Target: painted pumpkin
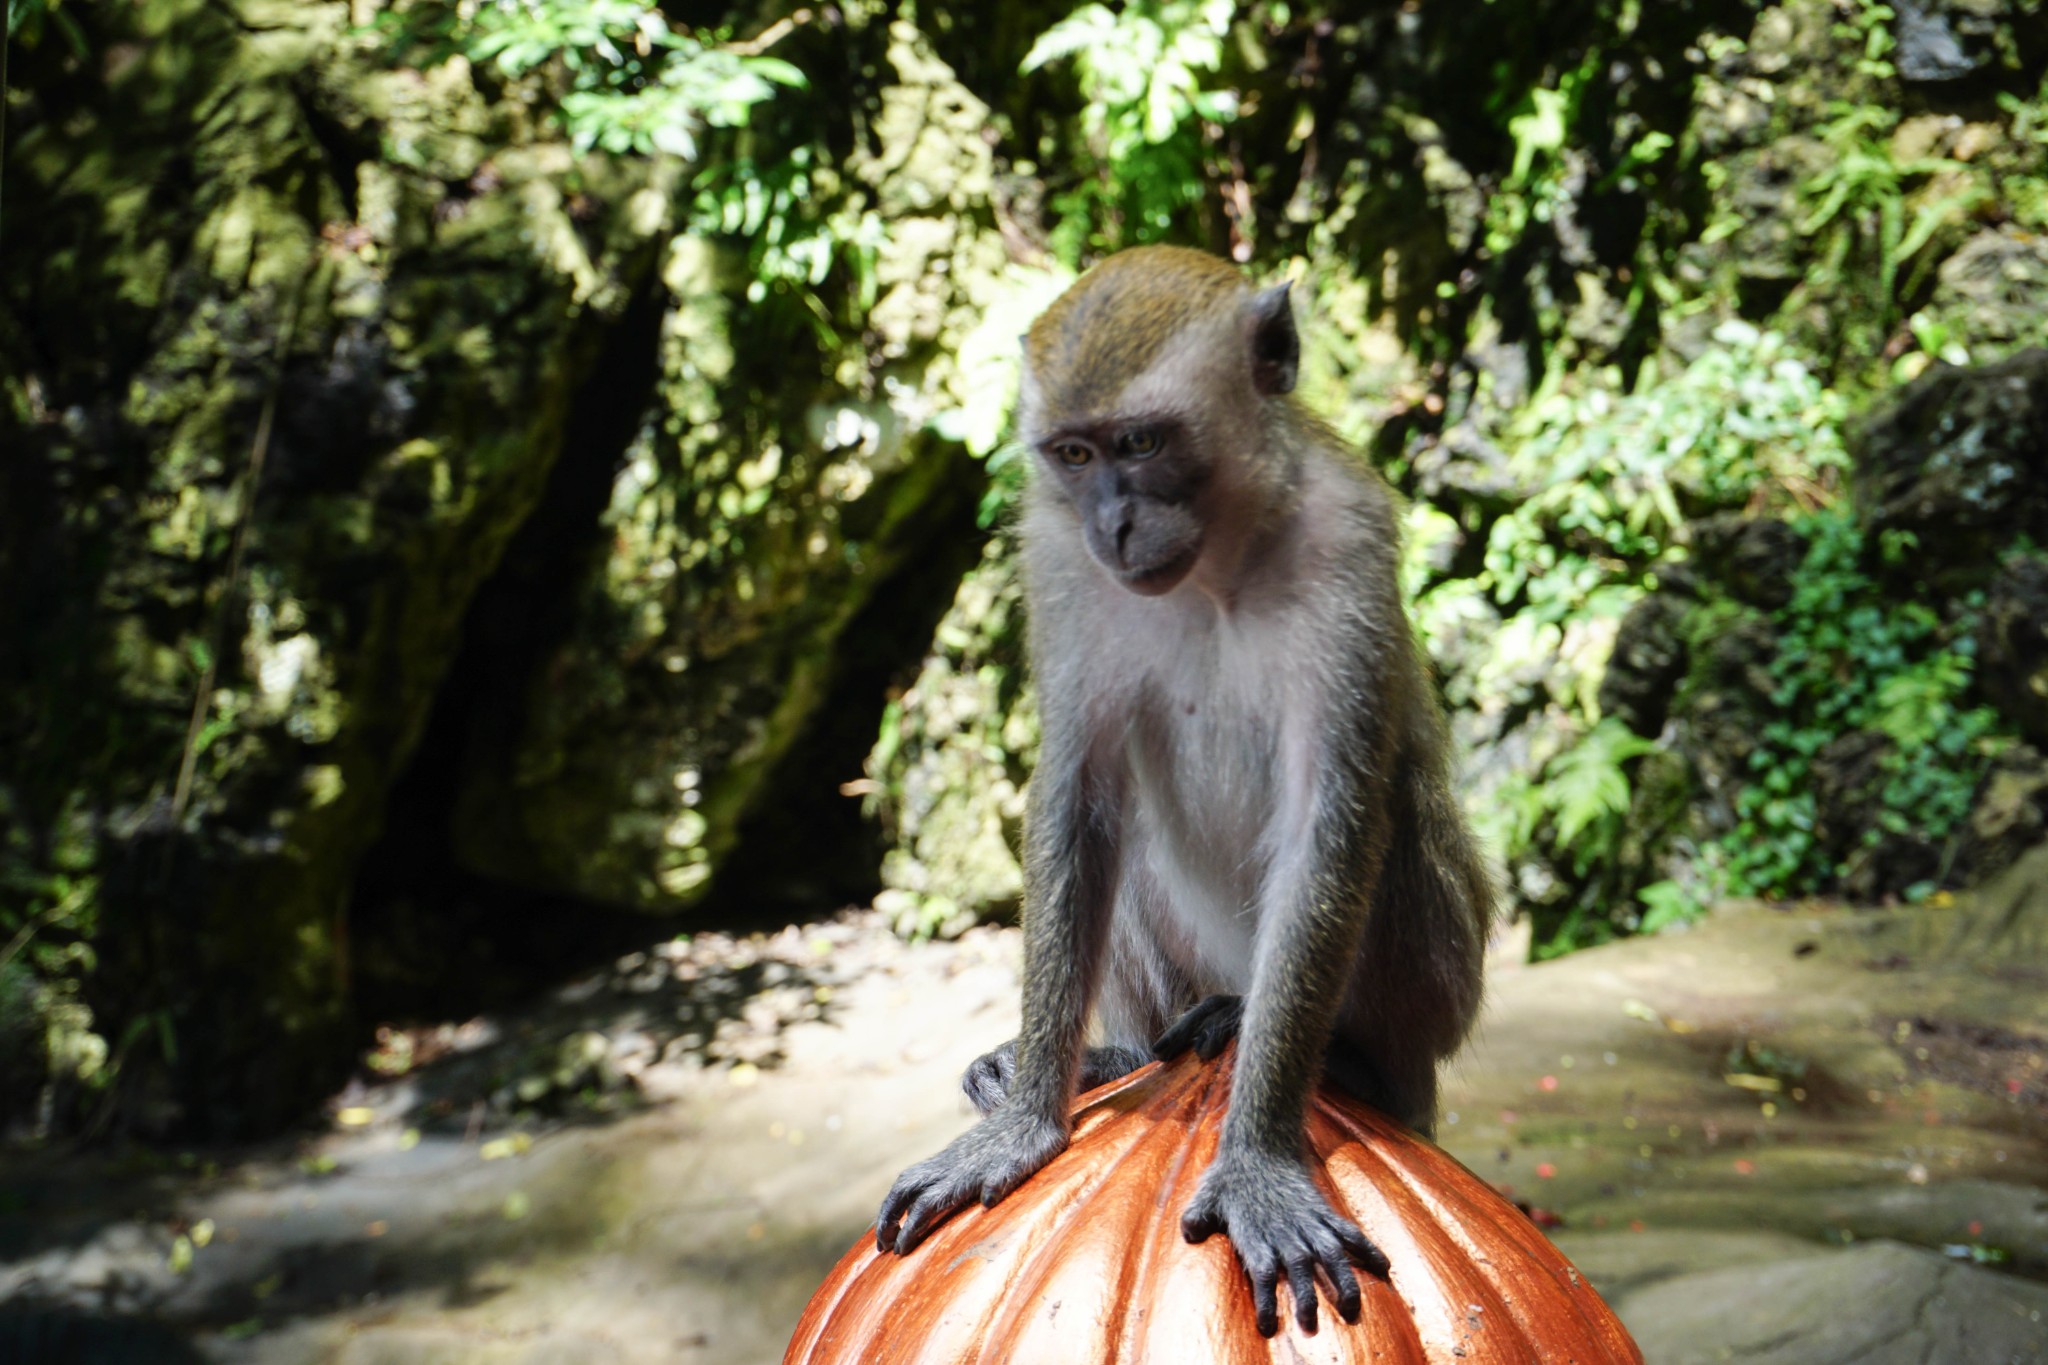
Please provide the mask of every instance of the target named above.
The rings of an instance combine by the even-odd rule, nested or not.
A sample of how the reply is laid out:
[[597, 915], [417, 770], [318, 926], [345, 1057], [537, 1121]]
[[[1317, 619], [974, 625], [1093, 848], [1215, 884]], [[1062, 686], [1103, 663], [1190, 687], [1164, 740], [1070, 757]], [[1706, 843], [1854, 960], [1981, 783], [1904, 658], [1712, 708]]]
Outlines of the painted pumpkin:
[[785, 1357], [785, 1365], [1085, 1365], [1110, 1361], [1156, 1365], [1252, 1365], [1256, 1362], [1370, 1362], [1381, 1365], [1641, 1365], [1642, 1356], [1611, 1311], [1527, 1217], [1437, 1146], [1348, 1098], [1325, 1089], [1312, 1102], [1307, 1132], [1334, 1204], [1355, 1220], [1392, 1262], [1391, 1284], [1360, 1274], [1365, 1300], [1359, 1323], [1345, 1325], [1325, 1300], [1313, 1336], [1295, 1325], [1283, 1290], [1280, 1333], [1269, 1340], [1256, 1333], [1250, 1291], [1225, 1235], [1191, 1246], [1180, 1237], [1179, 1218], [1215, 1152], [1229, 1089], [1228, 1052], [1215, 1061], [1154, 1064], [1080, 1098], [1071, 1147], [992, 1210], [975, 1205], [953, 1215], [908, 1257], [876, 1252], [872, 1233], [864, 1234], [810, 1301]]

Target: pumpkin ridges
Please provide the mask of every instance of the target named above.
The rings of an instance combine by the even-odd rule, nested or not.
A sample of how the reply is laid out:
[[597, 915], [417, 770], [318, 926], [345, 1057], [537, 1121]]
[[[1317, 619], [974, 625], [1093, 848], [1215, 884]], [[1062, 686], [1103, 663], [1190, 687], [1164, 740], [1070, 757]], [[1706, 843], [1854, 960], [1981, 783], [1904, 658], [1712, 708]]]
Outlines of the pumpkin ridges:
[[1217, 1123], [1206, 1121], [1227, 1106], [1230, 1073], [1226, 1067], [1200, 1067], [1191, 1056], [1166, 1065], [1161, 1088], [1184, 1097], [1181, 1159], [1151, 1201], [1156, 1218], [1145, 1249], [1150, 1267], [1166, 1272], [1158, 1289], [1149, 1290], [1141, 1336], [1135, 1323], [1126, 1328], [1123, 1360], [1132, 1365], [1166, 1365], [1181, 1361], [1214, 1361], [1218, 1365], [1266, 1365], [1267, 1354], [1252, 1344], [1260, 1341], [1251, 1328], [1248, 1305], [1241, 1312], [1237, 1299], [1245, 1297], [1241, 1274], [1226, 1239], [1217, 1238], [1198, 1246], [1187, 1244], [1180, 1234], [1179, 1216], [1212, 1161], [1219, 1134]]
[[[1048, 1177], [1044, 1171], [1012, 1193], [993, 1210], [974, 1205], [953, 1214], [941, 1227], [955, 1229], [953, 1240], [962, 1242], [981, 1224], [998, 1218], [1009, 1229], [1000, 1258], [990, 1258], [990, 1266], [1002, 1264], [1008, 1273], [961, 1318], [974, 1324], [962, 1349], [928, 1355], [933, 1362], [1009, 1359], [1006, 1347], [1001, 1355], [989, 1356], [989, 1340], [1003, 1341], [1007, 1318], [1015, 1317], [1005, 1310], [1017, 1298], [1020, 1278], [1046, 1259], [1047, 1250], [1067, 1245], [1066, 1231], [1102, 1183], [1102, 1171], [1072, 1167]], [[977, 1283], [991, 1278], [985, 1269], [972, 1277]], [[905, 1274], [909, 1272], [909, 1258], [903, 1258]]]
[[[1193, 1247], [1179, 1241], [1178, 1217], [1213, 1161], [1228, 1100], [1231, 1054], [1216, 1062], [1152, 1065], [1086, 1095], [1077, 1105], [1074, 1147], [991, 1211], [971, 1207], [947, 1219], [910, 1258], [879, 1253], [863, 1238], [827, 1278], [793, 1337], [785, 1365], [962, 1365], [975, 1360], [1035, 1365], [1273, 1365], [1280, 1361], [1359, 1365], [1642, 1365], [1625, 1329], [1538, 1229], [1452, 1158], [1392, 1121], [1333, 1093], [1315, 1097], [1307, 1126], [1317, 1182], [1395, 1261], [1393, 1286], [1367, 1280], [1362, 1322], [1344, 1326], [1330, 1310], [1316, 1336], [1300, 1333], [1289, 1313], [1270, 1341], [1256, 1336], [1249, 1293], [1227, 1234]], [[1032, 1354], [1032, 1337], [1049, 1328], [1056, 1344]], [[1477, 1331], [1464, 1320], [1478, 1303]]]
[[[910, 1257], [876, 1251], [871, 1241], [849, 1253], [862, 1259], [855, 1290], [837, 1312], [858, 1314], [855, 1332], [836, 1336], [833, 1355], [817, 1358], [817, 1365], [953, 1365], [977, 1356], [988, 1333], [988, 1303], [998, 1296], [1004, 1283], [993, 1271], [1020, 1255], [1019, 1240], [1036, 1241], [1030, 1219], [992, 1230], [979, 1227], [978, 1208], [971, 1207], [940, 1224]], [[1049, 1191], [1028, 1185], [1011, 1196], [1024, 1205], [1042, 1200]], [[915, 1295], [903, 1292], [911, 1284], [918, 1286]]]
[[[1411, 1304], [1397, 1284], [1357, 1271], [1363, 1295], [1359, 1324], [1342, 1330], [1364, 1334], [1358, 1342], [1355, 1359], [1400, 1365], [1426, 1365], [1429, 1359]], [[1357, 1223], [1370, 1240], [1391, 1257], [1396, 1253], [1388, 1248], [1399, 1239], [1373, 1230], [1372, 1221], [1360, 1202], [1338, 1181], [1333, 1162], [1344, 1153], [1322, 1133], [1312, 1108], [1306, 1134], [1313, 1159], [1310, 1167], [1317, 1184], [1334, 1208]], [[1419, 1248], [1418, 1234], [1403, 1229], [1400, 1233]], [[1341, 1318], [1328, 1317], [1341, 1324]]]
[[[985, 1214], [970, 1205], [935, 1228], [911, 1259], [876, 1251], [871, 1243], [857, 1244], [828, 1277], [793, 1339], [786, 1358], [860, 1365], [915, 1365], [924, 1360], [952, 1365], [982, 1354], [1006, 1283], [990, 1274], [997, 1261], [1026, 1262], [1039, 1246], [999, 1245], [999, 1255], [980, 1257], [990, 1269], [959, 1275], [958, 1261], [986, 1242], [970, 1232]], [[1172, 1098], [1147, 1095], [1133, 1108], [1118, 1114], [1115, 1100], [1143, 1076], [1118, 1080], [1089, 1093], [1085, 1109], [1098, 1117], [1077, 1122], [1076, 1135]], [[1022, 1213], [1021, 1206], [1054, 1202], [1072, 1186], [1093, 1183], [1083, 1169], [1064, 1181], [1046, 1182], [1042, 1177], [1026, 1184], [1005, 1201], [1006, 1213]], [[911, 1276], [920, 1276], [920, 1300], [945, 1305], [935, 1316], [907, 1310], [897, 1288]], [[1065, 1220], [1050, 1225], [1027, 1217], [1013, 1220], [1036, 1233], [1028, 1242], [1044, 1244]], [[842, 1354], [841, 1343], [866, 1343], [866, 1354]], [[927, 1267], [929, 1259], [949, 1263], [935, 1275]], [[962, 1282], [958, 1290], [946, 1292], [955, 1280]], [[963, 1300], [983, 1297], [979, 1306]]]
[[[1453, 1294], [1469, 1303], [1479, 1277], [1429, 1221], [1426, 1208], [1402, 1182], [1392, 1176], [1387, 1159], [1376, 1142], [1356, 1141], [1335, 1144], [1316, 1143], [1318, 1153], [1345, 1209], [1387, 1257], [1392, 1268], [1391, 1292], [1404, 1304], [1419, 1360], [1449, 1359], [1454, 1350], [1469, 1348], [1469, 1332], [1459, 1330], [1464, 1314]], [[1312, 1132], [1328, 1133], [1325, 1123], [1312, 1121]]]
[[[1505, 1236], [1524, 1256], [1525, 1275], [1541, 1273], [1574, 1310], [1585, 1335], [1582, 1349], [1594, 1352], [1611, 1350], [1616, 1335], [1609, 1329], [1613, 1316], [1532, 1221], [1522, 1217], [1503, 1219], [1490, 1216], [1490, 1207], [1503, 1202], [1493, 1190], [1439, 1149], [1415, 1149], [1413, 1163], [1400, 1169], [1402, 1178], [1419, 1190], [1432, 1190], [1437, 1199], [1462, 1205], [1470, 1217], [1446, 1222], [1473, 1256], [1486, 1254], [1469, 1230], [1476, 1221]], [[1524, 1323], [1535, 1309], [1528, 1304], [1517, 1304]], [[1555, 1335], [1558, 1326], [1546, 1317], [1541, 1330]]]
[[[1166, 1088], [1129, 1107], [1107, 1103], [1124, 1093], [1120, 1090], [1086, 1104], [1081, 1115], [1091, 1139], [1102, 1152], [1093, 1180], [1056, 1224], [1058, 1236], [1040, 1243], [996, 1308], [999, 1338], [1009, 1343], [1013, 1360], [1062, 1359], [1073, 1346], [1073, 1338], [1034, 1349], [1033, 1335], [1040, 1330], [1071, 1331], [1072, 1323], [1059, 1323], [1065, 1301], [1054, 1301], [1051, 1312], [1037, 1311], [1054, 1293], [1077, 1276], [1098, 1276], [1098, 1294], [1080, 1296], [1105, 1308], [1130, 1301], [1121, 1294], [1131, 1274], [1130, 1258], [1103, 1252], [1125, 1252], [1140, 1239], [1136, 1226], [1154, 1211], [1135, 1195], [1148, 1184], [1144, 1175], [1122, 1182], [1128, 1191], [1120, 1196], [1115, 1193], [1120, 1174], [1159, 1147], [1170, 1151], [1182, 1141], [1175, 1119], [1194, 1108], [1185, 1089]], [[1111, 1322], [1100, 1319], [1087, 1330], [1089, 1343], [1111, 1348]], [[1097, 1219], [1082, 1231], [1073, 1230], [1078, 1217], [1092, 1210]], [[1106, 1187], [1113, 1191], [1108, 1201], [1095, 1200], [1091, 1210], [1088, 1198]], [[1021, 1329], [1003, 1330], [1009, 1321], [1022, 1321]], [[1076, 1121], [1076, 1139], [1082, 1135], [1082, 1122]]]
[[[1114, 1354], [1105, 1362], [1129, 1362], [1139, 1365], [1151, 1358], [1147, 1343], [1156, 1327], [1153, 1310], [1160, 1296], [1159, 1273], [1182, 1243], [1174, 1213], [1192, 1194], [1191, 1169], [1197, 1182], [1206, 1163], [1195, 1161], [1194, 1145], [1183, 1140], [1182, 1125], [1191, 1130], [1210, 1101], [1210, 1093], [1222, 1081], [1215, 1074], [1188, 1085], [1163, 1087], [1158, 1101], [1144, 1108], [1148, 1119], [1157, 1113], [1161, 1130], [1176, 1144], [1152, 1204], [1155, 1217], [1148, 1234], [1141, 1233], [1134, 1264], [1127, 1280], [1128, 1301], [1142, 1306], [1126, 1320], [1113, 1345]], [[1145, 1071], [1161, 1068], [1156, 1062]]]
[[[1508, 1241], [1521, 1256], [1513, 1266], [1501, 1266], [1486, 1282], [1491, 1293], [1524, 1336], [1541, 1339], [1559, 1350], [1561, 1362], [1584, 1350], [1591, 1359], [1640, 1359], [1617, 1320], [1535, 1225], [1448, 1153], [1418, 1138], [1398, 1144], [1374, 1145], [1386, 1168], [1431, 1215], [1426, 1221], [1454, 1243], [1466, 1261], [1491, 1266], [1494, 1258], [1473, 1230], [1482, 1227]], [[1381, 1117], [1319, 1098], [1318, 1111], [1338, 1128], [1362, 1135], [1369, 1126], [1360, 1119]], [[1530, 1297], [1527, 1282], [1537, 1275], [1548, 1281], [1547, 1292]], [[1567, 1322], [1559, 1322], [1552, 1300], [1560, 1298], [1571, 1311]]]
[[786, 1353], [788, 1359], [811, 1359], [828, 1331], [840, 1325], [839, 1309], [858, 1279], [857, 1273], [859, 1244], [851, 1252], [840, 1259], [810, 1302]]
[[[1385, 1176], [1373, 1186], [1382, 1195], [1390, 1182], [1414, 1210], [1401, 1219], [1404, 1225], [1430, 1228], [1440, 1244], [1441, 1270], [1428, 1278], [1433, 1287], [1440, 1285], [1451, 1321], [1463, 1320], [1471, 1340], [1463, 1343], [1469, 1356], [1476, 1341], [1482, 1350], [1499, 1340], [1497, 1333], [1483, 1343], [1475, 1334], [1489, 1331], [1491, 1323], [1511, 1322], [1524, 1340], [1537, 1336], [1549, 1346], [1569, 1347], [1573, 1343], [1557, 1340], [1558, 1324], [1531, 1321], [1524, 1296], [1515, 1292], [1513, 1283], [1527, 1272], [1498, 1265], [1471, 1232], [1473, 1223], [1508, 1237], [1522, 1253], [1521, 1266], [1548, 1275], [1547, 1261], [1557, 1253], [1532, 1246], [1517, 1234], [1526, 1220], [1486, 1189], [1486, 1204], [1475, 1203], [1465, 1182], [1477, 1182], [1461, 1166], [1445, 1170], [1443, 1163], [1420, 1157], [1419, 1139], [1397, 1145], [1370, 1144]], [[1334, 1114], [1340, 1128], [1364, 1129], [1349, 1112]], [[1426, 1182], [1416, 1178], [1414, 1165], [1427, 1164], [1439, 1178]]]

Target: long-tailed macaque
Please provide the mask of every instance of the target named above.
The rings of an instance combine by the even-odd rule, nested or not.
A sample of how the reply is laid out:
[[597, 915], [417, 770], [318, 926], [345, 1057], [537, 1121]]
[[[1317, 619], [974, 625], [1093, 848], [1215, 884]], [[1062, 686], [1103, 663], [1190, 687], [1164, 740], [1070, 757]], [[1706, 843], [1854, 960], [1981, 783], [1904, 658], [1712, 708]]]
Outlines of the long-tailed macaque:
[[[1317, 1272], [1347, 1322], [1362, 1306], [1354, 1263], [1384, 1276], [1385, 1257], [1319, 1193], [1306, 1164], [1305, 1107], [1318, 1073], [1425, 1132], [1434, 1124], [1438, 1063], [1464, 1040], [1478, 1005], [1492, 890], [1451, 788], [1445, 725], [1397, 595], [1398, 511], [1386, 484], [1292, 395], [1300, 351], [1287, 285], [1254, 292], [1231, 265], [1193, 250], [1149, 246], [1109, 257], [1068, 290], [1028, 332], [1018, 435], [1037, 456], [1021, 528], [1031, 651], [1044, 733], [1027, 813], [1022, 1028], [1017, 1040], [975, 1062], [963, 1083], [986, 1117], [942, 1151], [902, 1173], [879, 1209], [878, 1247], [908, 1254], [944, 1216], [970, 1201], [997, 1202], [1066, 1147], [1075, 1093], [1191, 1047], [1210, 1058], [1236, 1038], [1232, 1091], [1217, 1154], [1181, 1221], [1188, 1240], [1226, 1233], [1250, 1281], [1260, 1331], [1278, 1330], [1277, 1283], [1285, 1278], [1302, 1328], [1315, 1329]], [[1099, 1043], [1083, 1048], [1092, 1011]]]

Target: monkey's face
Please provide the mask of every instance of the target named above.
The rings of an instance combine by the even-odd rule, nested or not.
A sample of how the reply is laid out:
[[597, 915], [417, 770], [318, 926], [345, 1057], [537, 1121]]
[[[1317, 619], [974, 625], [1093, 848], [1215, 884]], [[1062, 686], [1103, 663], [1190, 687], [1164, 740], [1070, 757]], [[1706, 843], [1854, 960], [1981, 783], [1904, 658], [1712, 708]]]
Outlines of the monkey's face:
[[1202, 504], [1211, 480], [1211, 465], [1179, 422], [1165, 417], [1118, 417], [1058, 428], [1041, 439], [1037, 447], [1050, 479], [1076, 510], [1090, 554], [1124, 587], [1143, 596], [1161, 595], [1180, 585], [1201, 556], [1206, 522]]

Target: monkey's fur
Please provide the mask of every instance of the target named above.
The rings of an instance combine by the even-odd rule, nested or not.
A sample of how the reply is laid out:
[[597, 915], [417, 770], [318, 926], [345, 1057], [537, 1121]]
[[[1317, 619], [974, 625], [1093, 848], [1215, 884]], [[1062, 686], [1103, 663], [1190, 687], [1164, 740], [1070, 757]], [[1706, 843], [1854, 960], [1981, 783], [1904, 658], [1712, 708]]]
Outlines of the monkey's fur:
[[[1438, 1063], [1463, 1041], [1477, 1008], [1492, 892], [1450, 786], [1445, 727], [1397, 595], [1397, 511], [1387, 486], [1292, 396], [1299, 349], [1286, 286], [1254, 293], [1232, 266], [1199, 252], [1156, 246], [1124, 252], [1095, 267], [1055, 303], [1028, 333], [1019, 437], [1038, 454], [1022, 524], [1030, 645], [1044, 732], [1027, 814], [1023, 1019], [1020, 1037], [970, 1067], [963, 1084], [987, 1117], [938, 1154], [902, 1173], [879, 1211], [877, 1245], [908, 1254], [944, 1215], [973, 1199], [994, 1204], [1065, 1147], [1074, 1093], [1193, 1046], [1207, 1058], [1238, 1038], [1232, 1090], [1217, 1155], [1182, 1220], [1190, 1241], [1225, 1231], [1251, 1281], [1260, 1330], [1277, 1330], [1277, 1281], [1288, 1281], [1299, 1323], [1314, 1330], [1318, 1270], [1343, 1317], [1355, 1321], [1362, 1301], [1352, 1262], [1385, 1274], [1385, 1258], [1314, 1186], [1302, 1137], [1307, 1097], [1321, 1070], [1368, 1102], [1425, 1132], [1434, 1125]], [[1101, 1045], [1082, 1047], [1092, 1007]]]

